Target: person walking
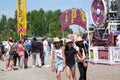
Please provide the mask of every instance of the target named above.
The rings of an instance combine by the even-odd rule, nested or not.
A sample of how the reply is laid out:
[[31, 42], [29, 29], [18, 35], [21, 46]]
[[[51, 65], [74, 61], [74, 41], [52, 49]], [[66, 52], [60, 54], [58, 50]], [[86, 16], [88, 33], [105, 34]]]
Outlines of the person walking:
[[4, 52], [5, 54], [4, 48], [4, 44], [3, 46], [2, 42], [0, 42], [0, 59], [3, 60], [4, 60]]
[[33, 66], [31, 67], [35, 67], [36, 65], [36, 60], [37, 58], [38, 66], [39, 67], [41, 67], [41, 63], [40, 54], [40, 43], [39, 41], [38, 43], [36, 38], [33, 38], [33, 40], [31, 44], [32, 54], [33, 62]]
[[13, 60], [14, 54], [15, 53], [11, 52], [13, 44], [13, 41], [11, 37], [9, 37], [8, 40], [7, 45], [6, 43], [5, 48], [6, 60], [6, 71], [13, 70], [14, 66], [14, 61]]
[[77, 59], [78, 63], [78, 67], [80, 75], [79, 80], [87, 80], [86, 76], [88, 63], [87, 64], [86, 58], [87, 60], [88, 56], [87, 50], [84, 49], [86, 49], [84, 43], [83, 44], [84, 40], [81, 38], [83, 37], [78, 37], [75, 42], [77, 46], [76, 49], [78, 52], [77, 57], [78, 61]]
[[14, 42], [15, 48], [14, 61], [14, 68], [16, 66], [18, 58], [18, 41], [16, 39]]
[[86, 49], [84, 50], [88, 51], [89, 49], [89, 43], [88, 32], [85, 32], [82, 39], [84, 39], [84, 42], [83, 43]]
[[56, 71], [56, 74], [57, 80], [61, 80], [61, 71], [63, 71], [65, 67], [66, 63], [65, 64], [65, 60], [64, 47], [61, 46], [61, 40], [58, 38], [54, 38], [53, 42], [54, 44], [54, 48], [52, 50], [52, 61], [51, 59], [52, 67], [51, 65], [52, 71]]
[[44, 38], [43, 45], [44, 57], [44, 66], [46, 67], [50, 67], [49, 62], [49, 46], [48, 41], [46, 35]]
[[0, 41], [0, 59], [1, 61], [2, 51], [2, 46]]
[[43, 43], [44, 39], [42, 39], [42, 41], [40, 43], [40, 57], [42, 65], [43, 67], [44, 63], [44, 56], [43, 47]]
[[66, 70], [67, 80], [71, 80], [70, 79], [72, 73], [72, 76], [73, 80], [76, 80], [76, 70], [75, 59], [77, 52], [75, 48], [73, 48], [72, 43], [73, 45], [73, 41], [69, 39], [68, 38], [65, 42], [65, 51], [66, 65], [66, 69], [65, 67]]
[[25, 52], [24, 61], [24, 68], [27, 69], [28, 67], [28, 60], [30, 53], [31, 42], [30, 41], [26, 39], [24, 42], [23, 46], [24, 46], [25, 50], [24, 54]]
[[24, 68], [24, 55], [25, 49], [23, 45], [23, 41], [21, 40], [19, 40], [18, 45], [18, 52], [19, 60], [19, 64], [20, 68]]

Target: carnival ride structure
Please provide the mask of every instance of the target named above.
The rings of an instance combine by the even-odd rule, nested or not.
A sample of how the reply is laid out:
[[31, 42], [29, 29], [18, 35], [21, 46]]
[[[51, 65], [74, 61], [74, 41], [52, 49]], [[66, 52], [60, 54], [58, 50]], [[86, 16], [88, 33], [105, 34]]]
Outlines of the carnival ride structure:
[[91, 7], [91, 15], [92, 23], [93, 23], [95, 27], [94, 28], [92, 41], [91, 39], [90, 44], [90, 53], [89, 58], [90, 56], [90, 61], [97, 63], [112, 64], [120, 64], [120, 47], [116, 46], [116, 38], [119, 34], [120, 36], [120, 0], [94, 0]]
[[18, 26], [17, 32], [20, 39], [25, 39], [26, 38], [27, 30], [27, 23], [26, 16], [27, 18], [26, 13], [26, 0], [16, 0], [17, 8], [17, 28]]

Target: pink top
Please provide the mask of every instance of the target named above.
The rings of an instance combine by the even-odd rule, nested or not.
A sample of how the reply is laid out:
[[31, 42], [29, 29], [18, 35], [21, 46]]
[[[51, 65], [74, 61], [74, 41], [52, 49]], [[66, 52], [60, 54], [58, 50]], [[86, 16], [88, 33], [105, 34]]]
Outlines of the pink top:
[[24, 56], [25, 47], [24, 49], [23, 45], [19, 44], [18, 44], [18, 55], [20, 56]]

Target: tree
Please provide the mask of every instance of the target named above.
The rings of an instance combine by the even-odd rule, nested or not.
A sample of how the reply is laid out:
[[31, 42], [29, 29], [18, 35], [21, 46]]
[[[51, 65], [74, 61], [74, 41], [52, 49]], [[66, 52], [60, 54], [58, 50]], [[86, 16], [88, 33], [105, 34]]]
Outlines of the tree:
[[7, 19], [5, 15], [2, 15], [2, 17], [0, 21], [0, 29], [1, 31], [6, 28], [7, 24]]
[[2, 15], [2, 17], [0, 21], [0, 32], [1, 36], [0, 34], [1, 40], [4, 40], [4, 37], [7, 35], [5, 34], [9, 31], [5, 32], [5, 31], [7, 24], [7, 19], [5, 15]]
[[9, 34], [8, 35], [13, 37], [15, 40], [17, 37], [17, 24], [15, 20], [15, 18], [9, 18], [7, 22], [7, 28], [9, 32]]
[[[44, 11], [42, 8], [38, 10], [33, 10], [28, 12], [27, 15], [27, 30], [28, 28], [27, 35], [29, 37], [34, 37], [32, 36], [41, 37], [46, 36], [53, 37], [57, 36], [58, 37], [62, 37], [62, 34], [60, 30], [61, 26], [61, 23], [59, 18], [62, 12], [61, 13], [60, 9], [53, 11], [52, 10]], [[2, 15], [2, 18], [0, 20], [0, 28], [1, 36], [3, 39], [7, 39], [8, 36], [10, 36], [14, 38], [15, 39], [16, 39], [18, 34], [17, 33], [17, 13], [15, 10], [15, 17], [13, 18], [9, 18], [7, 19], [5, 15]], [[72, 33], [72, 30], [69, 28], [68, 27], [65, 31], [65, 35], [66, 37], [68, 33]]]

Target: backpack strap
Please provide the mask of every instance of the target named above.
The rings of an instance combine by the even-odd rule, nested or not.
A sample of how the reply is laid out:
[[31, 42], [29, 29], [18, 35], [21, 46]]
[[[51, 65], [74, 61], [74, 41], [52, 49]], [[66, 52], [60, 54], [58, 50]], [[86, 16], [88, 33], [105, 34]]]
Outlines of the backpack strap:
[[12, 47], [12, 46], [9, 42], [8, 43], [10, 46], [10, 51]]
[[85, 45], [87, 44], [83, 43], [85, 52], [85, 54], [88, 54], [88, 51]]

